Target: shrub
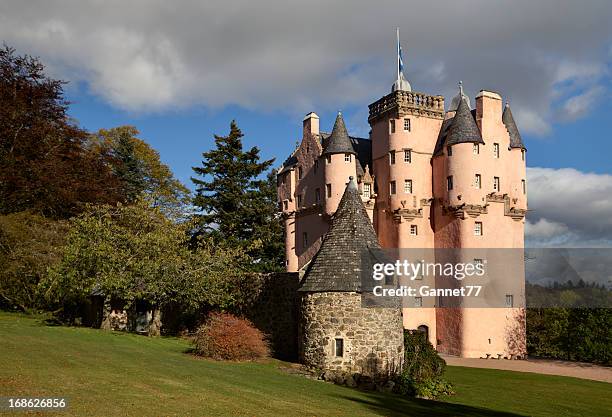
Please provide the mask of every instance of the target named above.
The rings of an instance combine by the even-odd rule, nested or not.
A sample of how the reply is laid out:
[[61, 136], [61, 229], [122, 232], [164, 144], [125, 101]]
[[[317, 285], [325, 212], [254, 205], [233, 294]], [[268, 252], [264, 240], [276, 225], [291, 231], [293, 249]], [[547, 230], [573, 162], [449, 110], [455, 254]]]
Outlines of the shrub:
[[204, 324], [200, 326], [194, 338], [194, 350], [196, 354], [218, 360], [252, 360], [267, 357], [271, 354], [268, 344], [263, 333], [253, 326], [251, 322], [246, 319], [237, 317], [226, 313], [212, 313]]
[[439, 356], [433, 346], [426, 338], [423, 332], [415, 331], [405, 331], [404, 336], [404, 346], [405, 350], [404, 363], [404, 367], [401, 374], [396, 378], [396, 390], [401, 394], [433, 399], [441, 395], [448, 395], [452, 394], [452, 385], [444, 380], [443, 376], [446, 364], [444, 360]]

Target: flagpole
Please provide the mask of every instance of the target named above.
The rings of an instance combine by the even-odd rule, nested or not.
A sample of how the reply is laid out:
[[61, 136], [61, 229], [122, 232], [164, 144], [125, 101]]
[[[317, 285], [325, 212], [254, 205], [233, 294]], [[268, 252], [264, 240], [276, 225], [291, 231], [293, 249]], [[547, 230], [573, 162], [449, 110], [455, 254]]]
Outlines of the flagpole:
[[396, 50], [397, 58], [396, 56], [397, 61], [396, 65], [397, 69], [397, 80], [399, 83], [400, 77], [400, 46], [399, 31], [399, 27], [396, 28], [397, 46], [397, 52]]

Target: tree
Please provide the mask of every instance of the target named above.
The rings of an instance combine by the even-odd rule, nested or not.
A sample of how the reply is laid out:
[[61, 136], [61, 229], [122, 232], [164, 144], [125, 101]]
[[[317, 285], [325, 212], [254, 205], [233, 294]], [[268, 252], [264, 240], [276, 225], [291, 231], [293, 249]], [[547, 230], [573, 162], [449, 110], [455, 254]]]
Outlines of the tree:
[[139, 199], [133, 205], [105, 206], [93, 206], [90, 211], [72, 220], [61, 260], [39, 285], [41, 293], [50, 304], [55, 305], [63, 318], [69, 321], [75, 317], [79, 307], [95, 292], [103, 294], [108, 302], [112, 299], [122, 300], [127, 310], [138, 301], [144, 301], [150, 305], [156, 317], [165, 306], [173, 305], [192, 310], [202, 308], [229, 309], [238, 301], [233, 287], [245, 274], [241, 266], [249, 262], [239, 250], [226, 248], [203, 239], [199, 241], [194, 251], [188, 247], [190, 225], [186, 223], [176, 223], [167, 218], [159, 208], [152, 207], [149, 201]]
[[235, 247], [246, 249], [255, 260], [257, 269], [278, 267], [282, 254], [282, 231], [276, 213], [277, 209], [275, 177], [272, 172], [266, 178], [262, 178], [275, 160], [260, 161], [259, 149], [254, 147], [247, 151], [243, 150], [242, 139], [243, 135], [236, 122], [232, 120], [228, 136], [215, 136], [215, 149], [203, 153], [202, 167], [193, 167], [194, 172], [201, 178], [191, 178], [196, 187], [196, 194], [193, 203], [199, 209], [196, 235], [211, 236], [215, 241], [226, 242]]
[[27, 55], [17, 56], [12, 48], [6, 46], [0, 50], [0, 213], [4, 214], [27, 210], [38, 212], [56, 218], [65, 218], [80, 212], [87, 203], [114, 203], [120, 199], [119, 183], [110, 170], [106, 155], [93, 153], [84, 146], [88, 134], [71, 122], [67, 114], [68, 105], [63, 96], [63, 82], [49, 78], [44, 73], [44, 65], [37, 59]]
[[61, 258], [61, 252], [67, 227], [64, 222], [47, 219], [39, 215], [25, 212], [11, 214], [0, 216], [0, 306], [10, 309], [17, 309], [23, 311], [43, 307], [37, 295], [37, 287], [39, 283], [46, 275], [48, 268], [56, 264]]
[[159, 153], [138, 136], [139, 132], [134, 126], [121, 126], [116, 128], [106, 129], [101, 129], [90, 138], [92, 149], [101, 154], [109, 154], [115, 156], [111, 161], [113, 169], [122, 180], [124, 187], [124, 194], [129, 201], [133, 201], [143, 191], [153, 203], [153, 205], [167, 210], [177, 209], [188, 202], [189, 191], [180, 181], [175, 178], [169, 167], [161, 162]]

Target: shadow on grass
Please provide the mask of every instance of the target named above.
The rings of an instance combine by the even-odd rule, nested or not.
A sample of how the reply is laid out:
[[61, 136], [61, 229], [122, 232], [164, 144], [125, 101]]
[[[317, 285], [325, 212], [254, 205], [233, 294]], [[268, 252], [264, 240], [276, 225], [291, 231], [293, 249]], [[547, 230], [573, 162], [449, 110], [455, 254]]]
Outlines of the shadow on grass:
[[484, 408], [455, 404], [432, 400], [406, 398], [399, 396], [386, 395], [378, 393], [366, 393], [367, 399], [348, 396], [344, 396], [338, 397], [349, 401], [361, 404], [367, 407], [373, 412], [386, 416], [434, 417], [517, 417], [523, 415], [495, 410], [491, 410]]

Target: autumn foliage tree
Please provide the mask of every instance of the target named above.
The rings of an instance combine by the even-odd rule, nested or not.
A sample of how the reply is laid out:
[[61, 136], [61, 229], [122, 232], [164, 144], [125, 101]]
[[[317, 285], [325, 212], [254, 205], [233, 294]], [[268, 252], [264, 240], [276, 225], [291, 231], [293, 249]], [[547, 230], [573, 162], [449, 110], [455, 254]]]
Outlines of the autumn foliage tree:
[[68, 104], [63, 95], [63, 82], [45, 76], [43, 64], [36, 58], [27, 55], [18, 56], [12, 48], [5, 46], [0, 49], [0, 214], [29, 210], [55, 218], [65, 218], [80, 212], [86, 203], [113, 203], [121, 199], [119, 183], [111, 171], [107, 156], [92, 152], [85, 146], [88, 134], [71, 121], [67, 113]]

